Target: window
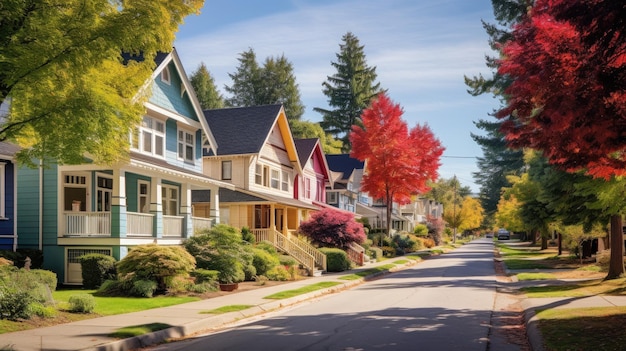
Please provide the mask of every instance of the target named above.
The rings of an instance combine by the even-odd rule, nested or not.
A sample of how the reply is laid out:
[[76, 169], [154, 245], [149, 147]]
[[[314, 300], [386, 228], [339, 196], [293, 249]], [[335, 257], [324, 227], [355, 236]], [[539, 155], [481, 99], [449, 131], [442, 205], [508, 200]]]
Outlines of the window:
[[150, 213], [150, 184], [145, 181], [139, 181], [138, 184], [138, 212], [143, 213]]
[[262, 173], [263, 169], [262, 165], [258, 164], [256, 164], [255, 169], [255, 183], [258, 185], [263, 185], [263, 175]]
[[332, 204], [337, 204], [337, 193], [335, 192], [327, 192], [327, 203]]
[[289, 173], [286, 171], [282, 171], [281, 187], [283, 191], [289, 191]]
[[170, 76], [170, 72], [168, 67], [165, 67], [161, 73], [161, 81], [169, 85], [171, 83]]
[[194, 155], [195, 155], [194, 148], [195, 150], [194, 136], [193, 134], [179, 129], [178, 134], [178, 158], [184, 160], [188, 162], [193, 162], [195, 158]]
[[304, 197], [308, 199], [312, 198], [311, 197], [311, 185], [310, 178], [305, 178], [304, 191]]
[[147, 116], [144, 116], [140, 127], [131, 133], [131, 147], [143, 153], [154, 156], [164, 157], [165, 126], [164, 122], [152, 118]]
[[111, 202], [113, 191], [113, 179], [101, 176], [97, 176], [96, 202], [96, 212], [111, 212]]
[[162, 185], [162, 205], [163, 215], [177, 216], [178, 212], [178, 187], [166, 185]]
[[271, 187], [275, 189], [279, 189], [280, 177], [280, 172], [277, 170], [273, 170], [275, 169], [271, 170]]
[[222, 180], [231, 180], [232, 178], [232, 161], [228, 160], [229, 161], [222, 161]]

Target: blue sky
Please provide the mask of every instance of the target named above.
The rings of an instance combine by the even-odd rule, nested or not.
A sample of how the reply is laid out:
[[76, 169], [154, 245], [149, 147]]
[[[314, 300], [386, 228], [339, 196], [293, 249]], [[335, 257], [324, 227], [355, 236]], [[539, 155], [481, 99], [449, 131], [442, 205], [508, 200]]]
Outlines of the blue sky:
[[479, 187], [473, 182], [472, 172], [477, 171], [475, 156], [482, 156], [481, 148], [470, 138], [470, 133], [483, 133], [472, 124], [475, 120], [489, 118], [488, 114], [498, 107], [498, 101], [491, 96], [473, 97], [466, 92], [463, 75], [473, 76], [481, 73], [490, 75], [485, 63], [485, 55], [492, 55], [481, 21], [493, 22], [493, 14], [490, 0], [392, 0], [385, 1], [365, 0], [275, 0], [268, 1], [249, 0], [206, 0], [200, 15], [187, 17], [177, 34], [175, 45], [188, 74], [196, 70], [201, 61], [205, 63], [215, 80], [219, 90], [225, 95], [224, 86], [233, 84], [228, 75], [236, 71], [239, 55], [250, 48], [254, 49], [260, 64], [268, 57], [284, 55], [293, 64], [294, 72], [306, 110], [303, 119], [315, 122], [321, 121], [321, 115], [313, 111], [314, 107], [328, 107], [326, 97], [322, 92], [322, 83], [337, 71], [331, 65], [336, 59], [342, 36], [351, 31], [364, 47], [367, 63], [375, 67], [381, 87], [387, 89], [390, 98], [404, 108], [403, 118], [411, 128], [418, 123], [429, 125], [446, 149], [439, 172], [441, 177], [450, 178], [456, 175], [463, 185], [470, 186], [475, 193]]

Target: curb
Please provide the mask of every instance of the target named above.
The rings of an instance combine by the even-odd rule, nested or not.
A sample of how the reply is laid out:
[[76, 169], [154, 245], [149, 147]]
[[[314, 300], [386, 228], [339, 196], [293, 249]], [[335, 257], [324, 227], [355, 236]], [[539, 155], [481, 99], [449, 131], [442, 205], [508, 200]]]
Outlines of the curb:
[[536, 315], [534, 307], [529, 303], [527, 299], [522, 299], [522, 306], [524, 310], [524, 317], [526, 328], [526, 332], [532, 351], [545, 351], [543, 343], [543, 338], [541, 332], [538, 327], [538, 319]]

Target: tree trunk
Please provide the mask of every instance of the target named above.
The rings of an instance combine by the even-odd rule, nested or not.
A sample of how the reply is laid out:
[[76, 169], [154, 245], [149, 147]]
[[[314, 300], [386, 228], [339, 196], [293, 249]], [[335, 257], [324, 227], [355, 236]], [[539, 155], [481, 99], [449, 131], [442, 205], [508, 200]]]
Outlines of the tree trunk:
[[562, 235], [559, 231], [557, 234], [558, 246], [558, 255], [561, 256], [562, 254]]
[[386, 228], [387, 234], [390, 238], [391, 236], [391, 225], [392, 205], [389, 204], [389, 202], [387, 202], [386, 209], [386, 215], [387, 219]]
[[531, 230], [530, 233], [532, 241], [531, 240], [531, 245], [534, 246], [537, 242], [537, 235], [538, 231], [534, 230]]
[[541, 250], [546, 250], [548, 247], [548, 238], [542, 232], [541, 237]]
[[622, 218], [621, 214], [611, 216], [610, 241], [610, 254], [609, 271], [605, 279], [606, 280], [615, 279], [621, 277], [625, 272], [623, 260], [624, 248], [624, 242], [622, 222]]

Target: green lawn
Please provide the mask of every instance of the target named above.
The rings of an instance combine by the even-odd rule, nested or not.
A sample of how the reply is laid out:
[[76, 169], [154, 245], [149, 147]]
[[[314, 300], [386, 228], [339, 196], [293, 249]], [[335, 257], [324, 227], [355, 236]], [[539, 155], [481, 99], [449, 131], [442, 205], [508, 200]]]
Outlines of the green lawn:
[[298, 289], [288, 290], [270, 295], [264, 297], [264, 299], [284, 299], [304, 294], [318, 290], [327, 288], [341, 284], [342, 283], [336, 282], [319, 282], [321, 283], [312, 284]]

